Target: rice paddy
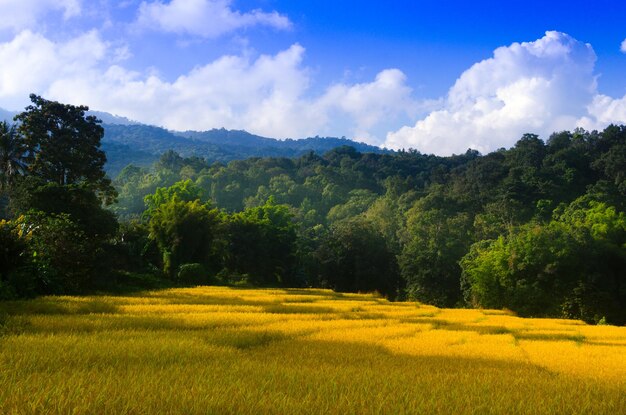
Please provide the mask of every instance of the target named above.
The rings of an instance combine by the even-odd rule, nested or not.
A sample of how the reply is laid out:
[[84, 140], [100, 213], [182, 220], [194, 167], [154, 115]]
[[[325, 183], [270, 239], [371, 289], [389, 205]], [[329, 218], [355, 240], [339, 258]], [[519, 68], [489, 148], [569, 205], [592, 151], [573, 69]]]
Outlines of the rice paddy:
[[293, 414], [416, 414], [617, 414], [626, 413], [626, 327], [590, 326], [578, 321], [549, 319], [524, 319], [499, 310], [442, 309], [415, 303], [392, 303], [372, 295], [340, 294], [324, 290], [271, 289], [241, 289], [221, 287], [202, 287], [146, 292], [131, 296], [48, 297], [28, 301], [0, 303], [0, 414], [141, 414], [170, 413], [193, 414]]

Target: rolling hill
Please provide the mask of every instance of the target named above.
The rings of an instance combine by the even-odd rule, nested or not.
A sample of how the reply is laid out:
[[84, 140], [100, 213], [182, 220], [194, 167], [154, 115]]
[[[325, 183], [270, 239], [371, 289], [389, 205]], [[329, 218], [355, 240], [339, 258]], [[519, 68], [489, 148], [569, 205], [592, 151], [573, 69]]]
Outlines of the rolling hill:
[[[297, 157], [310, 151], [320, 154], [341, 146], [351, 146], [360, 152], [387, 153], [392, 151], [344, 138], [330, 137], [312, 137], [301, 139], [291, 139], [281, 140], [259, 136], [240, 130], [214, 129], [200, 132], [196, 131], [179, 132], [139, 123], [131, 120], [104, 112], [91, 111], [89, 112], [102, 120], [105, 133], [101, 146], [107, 154], [107, 161], [106, 169], [110, 176], [114, 177], [127, 165], [149, 166], [163, 153], [169, 150], [173, 150], [186, 157], [197, 156], [212, 162], [225, 162], [253, 157]], [[12, 112], [0, 108], [0, 120], [12, 121], [17, 112]]]
[[297, 140], [293, 139], [281, 140], [263, 137], [239, 130], [214, 129], [201, 132], [194, 131], [176, 132], [157, 127], [140, 124], [104, 124], [105, 132], [103, 147], [108, 157], [107, 171], [113, 176], [125, 166], [131, 163], [142, 166], [148, 166], [167, 150], [173, 150], [184, 156], [197, 156], [212, 162], [225, 162], [252, 157], [296, 157], [312, 151], [321, 154], [339, 146], [351, 146], [360, 152], [384, 153], [391, 151], [344, 138], [328, 137], [311, 137]]

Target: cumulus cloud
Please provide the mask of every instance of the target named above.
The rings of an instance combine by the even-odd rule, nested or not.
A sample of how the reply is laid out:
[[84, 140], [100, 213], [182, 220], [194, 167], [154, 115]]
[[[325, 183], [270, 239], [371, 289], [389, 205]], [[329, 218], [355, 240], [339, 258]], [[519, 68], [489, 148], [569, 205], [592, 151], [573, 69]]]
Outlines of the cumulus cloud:
[[81, 15], [81, 0], [1, 0], [0, 5], [0, 30], [4, 30], [8, 29], [17, 32], [27, 29], [34, 29], [38, 24], [46, 13], [53, 11], [62, 12], [64, 20]]
[[405, 74], [398, 69], [387, 69], [380, 72], [373, 82], [352, 85], [344, 84], [337, 84], [330, 87], [327, 91], [314, 105], [324, 108], [326, 112], [330, 111], [336, 116], [340, 114], [349, 118], [352, 125], [351, 136], [372, 143], [380, 144], [380, 140], [376, 136], [374, 131], [378, 125], [383, 124], [389, 125], [398, 122], [398, 118], [404, 114], [411, 116], [417, 112], [419, 105], [412, 99], [412, 89], [407, 85]]
[[302, 100], [302, 95], [308, 84], [307, 72], [299, 67], [304, 50], [300, 45], [295, 45], [273, 56], [261, 56], [254, 60], [240, 56], [226, 56], [193, 70], [170, 83], [153, 74], [149, 75], [129, 71], [117, 65], [110, 66], [104, 73], [93, 71], [80, 78], [57, 79], [47, 89], [48, 95], [61, 101], [77, 103], [88, 103], [91, 107], [125, 116], [144, 122], [180, 130], [193, 129], [200, 130], [217, 127], [242, 128], [261, 134], [280, 137], [296, 136], [301, 132], [312, 132], [320, 120], [315, 111], [306, 111], [307, 103]]
[[622, 124], [626, 123], [626, 95], [620, 99], [615, 99], [605, 95], [596, 95], [593, 100], [588, 106], [588, 110], [589, 114], [578, 120], [577, 125], [588, 130], [601, 129], [610, 124]]
[[38, 34], [25, 30], [9, 42], [0, 45], [0, 60], [12, 64], [0, 66], [0, 106], [15, 110], [25, 105], [29, 92], [36, 92], [48, 98], [75, 104], [85, 104], [95, 109], [123, 115], [135, 120], [179, 130], [220, 128], [243, 129], [259, 134], [279, 138], [295, 138], [318, 134], [349, 135], [377, 144], [389, 129], [389, 123], [416, 107], [404, 74], [396, 69], [381, 71], [372, 82], [356, 84], [334, 84], [318, 96], [310, 97], [310, 71], [303, 64], [304, 48], [297, 44], [274, 55], [248, 56], [225, 56], [198, 67], [170, 82], [163, 79], [156, 73], [131, 71], [120, 65], [118, 49], [103, 41], [97, 31], [88, 32], [69, 42], [53, 42]]
[[0, 62], [4, 63], [0, 68], [0, 98], [3, 106], [12, 109], [18, 109], [30, 92], [37, 91], [43, 92], [59, 79], [81, 78], [93, 70], [94, 66], [103, 59], [107, 51], [107, 45], [101, 39], [97, 31], [90, 31], [64, 43], [55, 43], [41, 35], [25, 30], [16, 36], [10, 42], [0, 43]]
[[621, 44], [620, 49], [620, 50], [622, 53], [626, 53], [626, 39], [624, 39]]
[[[496, 49], [492, 58], [477, 63], [463, 73], [450, 90], [441, 108], [432, 112], [411, 127], [407, 126], [387, 135], [386, 145], [393, 148], [415, 148], [428, 153], [443, 154], [460, 153], [472, 148], [484, 152], [512, 145], [525, 132], [538, 133], [545, 138], [552, 132], [565, 129], [572, 129], [586, 118], [588, 123], [599, 121], [612, 105], [596, 97], [596, 78], [594, 68], [596, 57], [591, 45], [582, 43], [565, 34], [557, 32], [547, 32], [543, 38], [533, 42], [515, 43], [509, 46]], [[590, 114], [590, 106], [596, 109]]]
[[279, 29], [287, 29], [291, 27], [291, 23], [287, 17], [276, 12], [264, 12], [260, 10], [255, 10], [245, 13], [231, 9], [231, 0], [173, 0], [167, 4], [161, 1], [147, 2], [142, 2], [139, 10], [138, 25], [141, 27], [154, 29], [181, 34], [189, 34], [209, 38], [214, 38], [237, 30], [254, 26], [267, 26]]

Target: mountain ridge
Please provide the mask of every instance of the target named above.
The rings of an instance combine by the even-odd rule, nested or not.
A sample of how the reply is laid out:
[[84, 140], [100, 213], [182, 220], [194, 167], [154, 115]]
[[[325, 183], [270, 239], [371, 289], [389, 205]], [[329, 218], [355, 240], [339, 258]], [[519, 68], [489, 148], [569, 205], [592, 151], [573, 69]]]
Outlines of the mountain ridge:
[[[102, 142], [102, 148], [107, 154], [106, 170], [110, 176], [115, 177], [127, 164], [134, 164], [143, 167], [148, 167], [166, 151], [173, 150], [185, 157], [196, 156], [203, 158], [210, 162], [219, 162], [226, 163], [233, 160], [244, 159], [252, 157], [298, 157], [309, 152], [321, 154], [341, 146], [350, 146], [363, 153], [392, 153], [393, 151], [342, 137], [310, 137], [299, 139], [290, 138], [283, 140], [260, 136], [243, 130], [229, 130], [222, 128], [203, 131], [175, 131], [134, 121], [127, 118], [100, 111], [89, 111], [88, 115], [93, 115], [100, 119], [105, 132]], [[0, 108], [0, 120], [13, 121], [13, 117], [19, 113]]]
[[[321, 154], [341, 146], [351, 146], [360, 152], [389, 153], [393, 151], [340, 137], [313, 137], [281, 140], [259, 136], [240, 130], [214, 129], [200, 132], [196, 131], [177, 132], [158, 127], [141, 124], [126, 125], [114, 124], [103, 124], [105, 131], [103, 146], [108, 156], [107, 171], [113, 176], [126, 165], [132, 163], [141, 166], [148, 166], [166, 151], [172, 150], [186, 157], [197, 156], [212, 162], [223, 162], [254, 157], [297, 157], [310, 152]], [[127, 152], [133, 152], [132, 156]]]
[[19, 113], [0, 108], [0, 122], [5, 121], [11, 123], [13, 122], [13, 117]]

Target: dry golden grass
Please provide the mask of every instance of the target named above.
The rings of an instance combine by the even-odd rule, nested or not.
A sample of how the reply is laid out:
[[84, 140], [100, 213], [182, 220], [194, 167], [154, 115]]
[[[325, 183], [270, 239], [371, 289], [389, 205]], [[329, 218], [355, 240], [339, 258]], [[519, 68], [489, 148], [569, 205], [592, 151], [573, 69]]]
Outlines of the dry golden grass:
[[521, 319], [505, 311], [443, 309], [411, 303], [391, 303], [371, 295], [339, 294], [324, 290], [262, 290], [202, 287], [148, 292], [131, 296], [47, 297], [31, 301], [0, 303], [0, 414], [140, 414], [305, 413], [358, 414], [380, 413], [491, 414], [626, 414], [626, 327], [588, 326], [575, 320]]

